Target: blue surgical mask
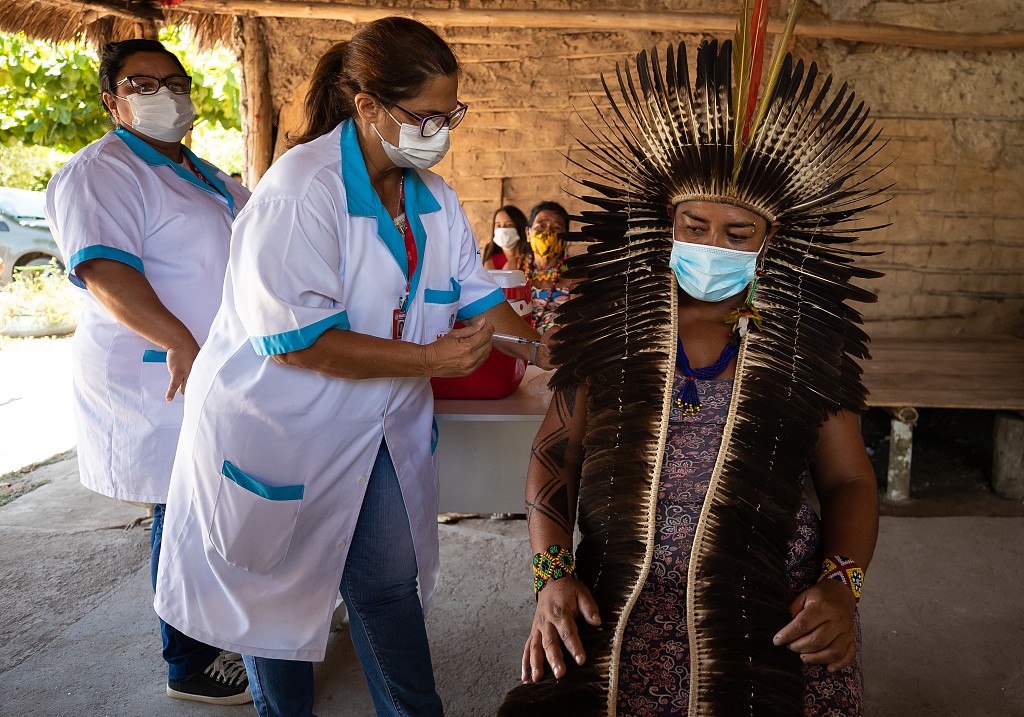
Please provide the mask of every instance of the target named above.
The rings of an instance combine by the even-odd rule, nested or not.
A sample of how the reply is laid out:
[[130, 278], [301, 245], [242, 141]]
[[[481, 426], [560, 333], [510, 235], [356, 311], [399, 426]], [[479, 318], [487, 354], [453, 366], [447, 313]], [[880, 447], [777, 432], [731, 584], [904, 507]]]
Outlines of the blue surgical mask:
[[692, 298], [707, 302], [718, 302], [740, 293], [755, 277], [759, 251], [742, 251], [674, 240], [670, 260], [670, 264], [681, 289]]

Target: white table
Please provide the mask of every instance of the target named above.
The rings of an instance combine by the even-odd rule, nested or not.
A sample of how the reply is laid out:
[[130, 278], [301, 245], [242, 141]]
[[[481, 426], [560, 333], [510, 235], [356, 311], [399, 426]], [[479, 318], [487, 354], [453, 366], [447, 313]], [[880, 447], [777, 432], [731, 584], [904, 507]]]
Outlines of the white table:
[[543, 373], [538, 367], [530, 366], [517, 390], [503, 399], [448, 399], [435, 401], [434, 410], [439, 429], [437, 453], [440, 485], [440, 512], [492, 513], [523, 513], [525, 480], [532, 442], [546, 411], [543, 401], [527, 393], [527, 386], [531, 379]]

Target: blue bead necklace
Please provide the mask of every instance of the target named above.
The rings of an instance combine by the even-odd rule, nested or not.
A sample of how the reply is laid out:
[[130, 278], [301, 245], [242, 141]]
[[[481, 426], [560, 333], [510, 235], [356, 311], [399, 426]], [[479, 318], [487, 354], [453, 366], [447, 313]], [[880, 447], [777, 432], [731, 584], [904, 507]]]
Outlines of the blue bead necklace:
[[683, 387], [674, 401], [677, 407], [683, 408], [685, 417], [691, 417], [701, 410], [701, 403], [696, 384], [697, 380], [710, 380], [724, 372], [731, 360], [738, 355], [738, 342], [733, 341], [732, 336], [713, 365], [696, 369], [691, 368], [681, 340], [677, 337], [678, 346], [676, 361], [676, 367], [685, 379]]

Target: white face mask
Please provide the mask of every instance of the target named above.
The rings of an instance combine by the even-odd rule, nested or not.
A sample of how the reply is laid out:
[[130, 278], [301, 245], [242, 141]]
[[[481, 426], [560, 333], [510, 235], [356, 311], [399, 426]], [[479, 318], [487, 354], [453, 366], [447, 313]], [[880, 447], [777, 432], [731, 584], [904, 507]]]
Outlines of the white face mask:
[[514, 227], [494, 228], [493, 242], [502, 249], [511, 249], [520, 239], [518, 232]]
[[131, 127], [139, 133], [160, 141], [171, 142], [179, 142], [188, 132], [196, 115], [194, 106], [189, 95], [172, 93], [167, 87], [161, 87], [157, 93], [150, 95], [132, 94], [125, 97], [114, 96], [126, 102], [131, 109], [132, 117]]
[[401, 127], [398, 147], [385, 140], [377, 129], [375, 125], [371, 125], [381, 141], [384, 151], [393, 164], [398, 167], [408, 168], [429, 169], [441, 161], [450, 147], [449, 128], [444, 127], [431, 137], [421, 137], [418, 125], [399, 123], [390, 113], [385, 110], [390, 118]]

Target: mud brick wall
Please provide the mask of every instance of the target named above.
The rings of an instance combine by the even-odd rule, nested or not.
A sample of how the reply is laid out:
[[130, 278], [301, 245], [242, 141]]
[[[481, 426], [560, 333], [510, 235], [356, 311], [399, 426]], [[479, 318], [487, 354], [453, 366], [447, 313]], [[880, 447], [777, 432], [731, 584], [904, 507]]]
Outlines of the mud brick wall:
[[[892, 225], [865, 236], [863, 248], [882, 252], [865, 263], [887, 274], [872, 284], [880, 301], [863, 309], [870, 333], [879, 336], [973, 336], [1024, 332], [1024, 52], [962, 53], [800, 38], [795, 52], [848, 82], [872, 108], [889, 142], [872, 164], [892, 163], [885, 176], [893, 185], [888, 203], [873, 212], [868, 223]], [[640, 31], [592, 32], [554, 27], [541, 30], [493, 26], [472, 28], [438, 28], [464, 63], [459, 95], [472, 106], [466, 121], [453, 135], [452, 151], [438, 168], [458, 192], [480, 241], [489, 239], [491, 214], [503, 200], [527, 211], [535, 202], [554, 198], [576, 213], [586, 205], [571, 195], [583, 189], [571, 179], [584, 174], [570, 161], [582, 157], [577, 140], [589, 137], [585, 124], [597, 120], [591, 97], [601, 106], [599, 77], [640, 49], [686, 41], [691, 57], [702, 36]], [[1022, 28], [1019, 0], [948, 0], [943, 2], [825, 0], [805, 3], [805, 16], [980, 33]], [[349, 38], [356, 28], [350, 23], [280, 19], [267, 21], [274, 104], [279, 114], [278, 154], [285, 149], [284, 134], [299, 126], [306, 81], [318, 56], [334, 42]], [[739, 2], [578, 2], [556, 4], [561, 8], [622, 8], [624, 12], [662, 11], [735, 12]], [[555, 3], [478, 2], [465, 5], [526, 9]]]

